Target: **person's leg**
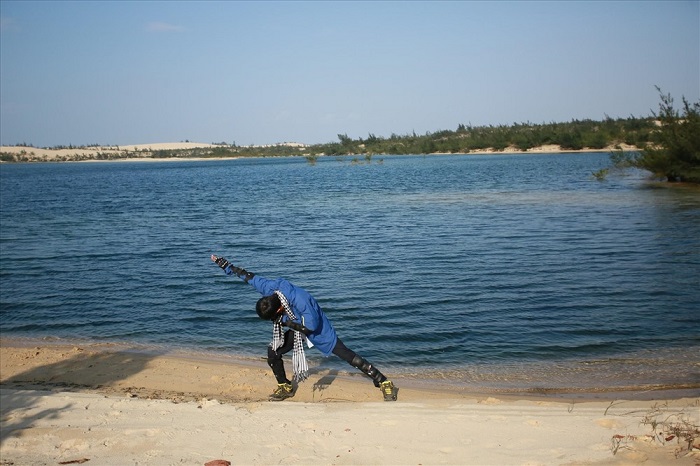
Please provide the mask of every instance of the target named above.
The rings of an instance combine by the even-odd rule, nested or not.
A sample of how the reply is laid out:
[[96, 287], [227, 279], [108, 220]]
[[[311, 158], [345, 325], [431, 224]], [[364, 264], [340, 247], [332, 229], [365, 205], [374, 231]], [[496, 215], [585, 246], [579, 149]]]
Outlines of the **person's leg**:
[[287, 379], [283, 361], [283, 355], [287, 353], [293, 349], [294, 341], [293, 330], [288, 330], [284, 335], [284, 340], [282, 346], [276, 350], [273, 350], [271, 346], [268, 346], [268, 353], [267, 362], [273, 372], [278, 384], [291, 384], [291, 382]]
[[339, 357], [354, 367], [359, 369], [373, 380], [375, 386], [381, 389], [385, 401], [397, 401], [398, 388], [394, 386], [392, 382], [385, 377], [379, 370], [366, 360], [345, 346], [339, 338], [332, 352]]
[[337, 342], [332, 352], [343, 360], [347, 362], [354, 367], [357, 368], [372, 379], [376, 387], [380, 387], [381, 383], [387, 380], [387, 379], [379, 370], [366, 360], [345, 346], [345, 344], [338, 338]]

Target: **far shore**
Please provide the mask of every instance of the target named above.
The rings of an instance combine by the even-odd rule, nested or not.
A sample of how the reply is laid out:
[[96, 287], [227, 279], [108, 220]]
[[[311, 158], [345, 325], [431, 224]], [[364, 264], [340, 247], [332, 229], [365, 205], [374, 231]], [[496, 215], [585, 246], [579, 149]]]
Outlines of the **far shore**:
[[[26, 159], [15, 163], [48, 162], [116, 162], [123, 161], [127, 162], [138, 161], [187, 161], [230, 160], [242, 158], [237, 156], [225, 157], [189, 157], [185, 155], [169, 157], [158, 157], [153, 155], [159, 151], [182, 151], [214, 148], [223, 146], [213, 144], [187, 142], [183, 143], [163, 143], [117, 146], [64, 148], [58, 149], [50, 149], [20, 146], [0, 146], [0, 153], [21, 156]], [[476, 150], [464, 153], [453, 153], [452, 155], [533, 154], [580, 153], [598, 152], [605, 153], [620, 149], [627, 151], [638, 151], [638, 147], [625, 145], [607, 147], [603, 149], [594, 149], [586, 148], [579, 150], [567, 150], [558, 145], [545, 145], [523, 151], [511, 146], [501, 151], [490, 149]], [[299, 152], [296, 156], [305, 156], [303, 145], [298, 145]], [[428, 155], [450, 155], [449, 153], [439, 153], [425, 154]], [[379, 157], [393, 154], [374, 154]]]

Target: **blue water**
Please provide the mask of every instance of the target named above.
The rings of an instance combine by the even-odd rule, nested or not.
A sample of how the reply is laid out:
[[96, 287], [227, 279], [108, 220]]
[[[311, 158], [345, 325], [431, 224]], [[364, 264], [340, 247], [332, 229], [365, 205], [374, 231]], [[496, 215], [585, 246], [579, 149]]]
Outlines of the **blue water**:
[[[600, 183], [591, 174], [608, 165], [608, 154], [525, 155], [375, 156], [369, 163], [364, 159], [325, 157], [312, 164], [303, 158], [245, 159], [223, 161], [0, 164], [0, 301], [2, 337], [124, 343], [143, 348], [172, 349], [255, 358], [263, 356], [272, 330], [254, 314], [257, 292], [241, 281], [226, 276], [208, 259], [212, 252], [265, 277], [285, 277], [314, 293], [346, 344], [390, 374], [505, 390], [610, 389], [636, 387], [700, 387], [700, 190], [688, 187], [665, 187], [649, 182], [639, 173], [617, 174]], [[314, 368], [348, 367], [311, 349], [307, 353]]]

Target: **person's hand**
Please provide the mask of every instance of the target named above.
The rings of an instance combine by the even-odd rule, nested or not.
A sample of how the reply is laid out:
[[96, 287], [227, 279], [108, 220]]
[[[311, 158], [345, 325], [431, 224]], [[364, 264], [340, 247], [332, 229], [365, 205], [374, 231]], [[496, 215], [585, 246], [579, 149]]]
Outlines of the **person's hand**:
[[213, 254], [210, 257], [213, 262], [214, 262], [229, 275], [234, 274], [241, 278], [247, 283], [256, 275], [251, 272], [247, 272], [246, 270], [236, 266], [232, 264], [223, 257], [217, 256]]
[[211, 255], [211, 259], [220, 267], [225, 270], [231, 264], [223, 257], [218, 257], [215, 255]]

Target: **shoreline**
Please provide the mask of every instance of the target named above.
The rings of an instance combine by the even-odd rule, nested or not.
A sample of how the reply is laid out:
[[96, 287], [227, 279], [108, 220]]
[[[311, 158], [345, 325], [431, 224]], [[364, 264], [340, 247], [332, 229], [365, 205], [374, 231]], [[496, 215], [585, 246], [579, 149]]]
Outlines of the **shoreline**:
[[[690, 426], [700, 426], [700, 398], [661, 398], [655, 401], [558, 399], [544, 396], [507, 396], [410, 387], [406, 380], [394, 379], [399, 389], [398, 402], [384, 402], [379, 391], [365, 377], [325, 371], [315, 373], [297, 389], [295, 397], [280, 403], [266, 400], [276, 383], [264, 361], [241, 362], [187, 358], [177, 354], [143, 354], [110, 344], [84, 345], [53, 344], [10, 346], [5, 339], [0, 340], [0, 394], [2, 401], [0, 465], [49, 464], [69, 461], [103, 465], [148, 464], [205, 464], [218, 458], [236, 464], [458, 464], [470, 465], [549, 464], [607, 465], [648, 464], [696, 465], [700, 458], [700, 438], [688, 446], [673, 435], [669, 419], [684, 418]], [[659, 419], [654, 430], [650, 425], [651, 419]]]
[[[130, 388], [124, 383], [106, 384], [99, 378], [94, 380], [80, 369], [84, 361], [93, 358], [98, 360], [115, 357], [129, 359], [133, 367], [143, 370], [150, 364], [166, 366], [185, 366], [194, 371], [207, 367], [212, 380], [217, 380], [214, 372], [251, 374], [259, 384], [247, 387], [247, 394], [237, 390], [225, 391], [205, 384], [207, 394], [216, 393], [232, 401], [265, 400], [275, 382], [263, 356], [233, 354], [202, 349], [155, 346], [123, 342], [103, 342], [46, 338], [33, 338], [1, 337], [0, 342], [0, 384], [20, 388], [52, 387], [57, 389], [76, 386], [91, 390], [122, 393]], [[700, 398], [700, 383], [614, 384], [601, 380], [598, 385], [582, 386], [564, 386], [518, 383], [519, 378], [506, 369], [499, 375], [499, 379], [509, 379], [508, 385], [463, 380], [463, 371], [441, 369], [386, 373], [395, 383], [410, 392], [410, 399], [432, 398], [497, 397], [512, 399], [544, 400], [568, 402], [612, 401], [618, 399], [645, 401], [663, 399]], [[298, 393], [304, 397], [294, 399], [313, 401], [320, 386], [337, 379], [353, 386], [352, 395], [348, 401], [371, 400], [374, 388], [362, 374], [332, 358], [327, 365], [325, 357], [319, 365], [310, 361], [310, 379], [302, 384]], [[57, 379], [50, 377], [52, 364], [67, 365], [73, 364], [73, 357], [77, 371], [73, 379], [66, 374]], [[163, 380], [156, 383], [143, 385], [151, 396], [179, 383], [177, 380]], [[34, 371], [38, 365], [47, 366], [46, 370], [31, 372], [29, 377], [18, 378], [21, 367]], [[190, 386], [176, 391], [197, 391]], [[305, 385], [313, 385], [310, 395]], [[554, 375], [547, 364], [546, 369], [550, 376]], [[17, 361], [21, 366], [14, 365], [11, 361]], [[133, 382], [144, 382], [137, 378]]]
[[[215, 397], [223, 402], [264, 402], [276, 384], [264, 358], [250, 359], [181, 351], [156, 351], [148, 352], [125, 345], [96, 343], [47, 343], [34, 344], [30, 341], [16, 343], [3, 338], [0, 342], [0, 388], [81, 391], [96, 393], [128, 395], [133, 394], [151, 399], [181, 399], [194, 400], [200, 397]], [[361, 374], [335, 370], [312, 368], [309, 379], [298, 386], [296, 395], [288, 402], [324, 402], [333, 401], [364, 402], [381, 401], [380, 392]], [[483, 396], [447, 388], [429, 390], [405, 387], [402, 394], [405, 400], [456, 398]]]
[[[214, 148], [219, 146], [210, 144], [190, 143], [159, 143], [151, 144], [120, 146], [117, 150], [113, 147], [94, 147], [63, 149], [49, 149], [19, 146], [0, 146], [0, 153], [16, 156], [25, 156], [29, 160], [15, 161], [6, 161], [0, 160], [0, 163], [21, 163], [104, 162], [124, 162], [147, 161], [159, 162], [166, 161], [193, 161], [236, 160], [244, 158], [262, 158], [258, 157], [231, 156], [227, 157], [196, 157], [178, 156], [157, 158], [150, 155], [161, 150], [181, 151]], [[611, 152], [619, 148], [626, 151], [638, 151], [638, 147], [622, 144], [599, 149], [564, 150], [558, 145], [549, 145], [532, 148], [525, 151], [512, 147], [499, 151], [491, 149], [481, 149], [468, 152], [449, 153], [437, 152], [426, 154], [411, 154], [425, 156], [454, 155], [501, 155], [534, 154], [599, 153]], [[269, 157], [307, 157], [301, 152], [295, 155], [275, 156]], [[373, 157], [383, 157], [397, 154], [372, 154]], [[143, 156], [127, 156], [140, 151]], [[96, 158], [100, 155], [114, 157], [108, 159]], [[334, 155], [319, 155], [316, 157], [337, 157]], [[358, 156], [364, 154], [346, 154], [343, 156]], [[64, 160], [70, 156], [71, 160]]]

